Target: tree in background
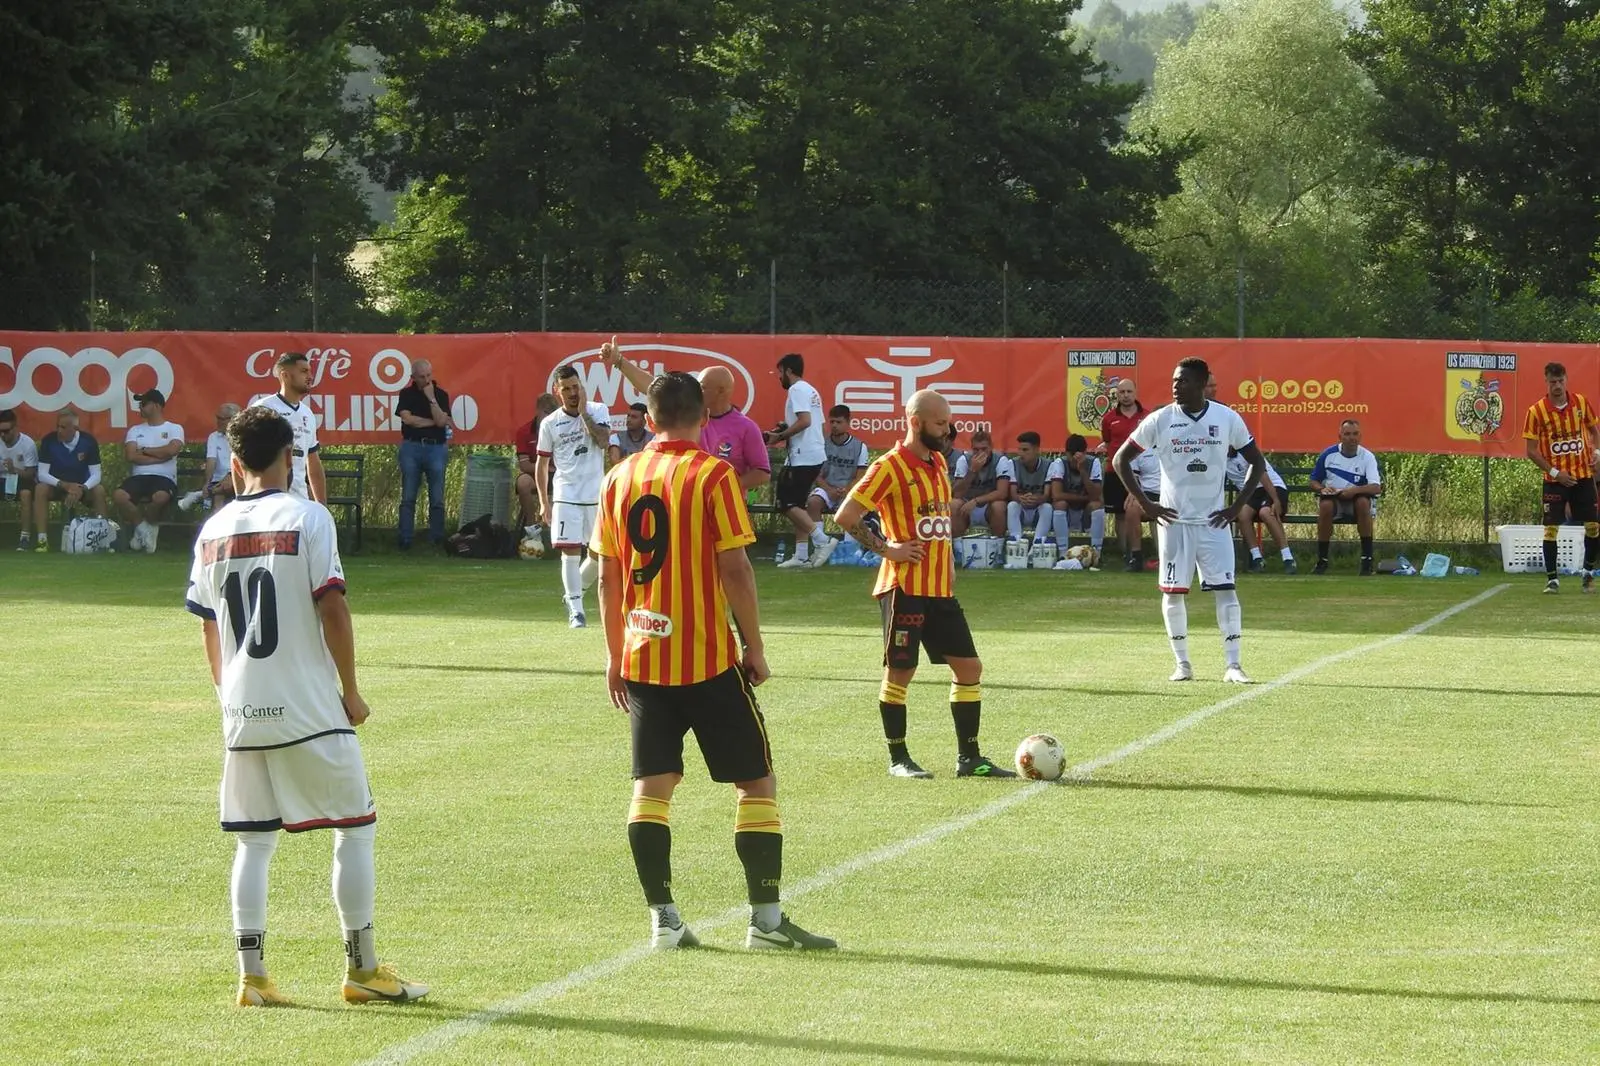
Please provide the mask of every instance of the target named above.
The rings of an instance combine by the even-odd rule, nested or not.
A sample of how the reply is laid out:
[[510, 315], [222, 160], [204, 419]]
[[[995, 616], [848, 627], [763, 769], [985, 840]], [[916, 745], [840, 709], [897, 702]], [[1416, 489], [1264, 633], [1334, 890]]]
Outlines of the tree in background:
[[1119, 81], [1137, 83], [1148, 89], [1153, 86], [1158, 56], [1168, 43], [1182, 44], [1192, 35], [1198, 20], [1196, 9], [1179, 0], [1159, 10], [1127, 11], [1112, 0], [1103, 0], [1094, 10], [1087, 23], [1087, 31], [1094, 54], [1111, 69], [1114, 78]]
[[[416, 0], [376, 35], [388, 86], [372, 158], [392, 185], [409, 184], [383, 274], [388, 300], [416, 328], [525, 328], [538, 324], [540, 272], [548, 255], [554, 327], [587, 327], [632, 316], [661, 328], [712, 321], [727, 328], [757, 328], [766, 321], [766, 273], [775, 258], [784, 277], [824, 278], [861, 293], [863, 280], [899, 277], [955, 282], [996, 278], [1004, 262], [1021, 277], [1150, 280], [1149, 262], [1119, 232], [1148, 220], [1156, 200], [1175, 189], [1176, 149], [1129, 145], [1119, 120], [1139, 90], [1111, 83], [1075, 40], [1071, 3], [1030, 0], [818, 0], [804, 5], [765, 0], [637, 0], [531, 5], [458, 0]], [[786, 309], [785, 328], [805, 328], [805, 306]], [[886, 321], [864, 308], [861, 329]]]
[[1365, 25], [1351, 36], [1351, 49], [1382, 95], [1375, 125], [1387, 158], [1384, 207], [1375, 230], [1384, 271], [1416, 292], [1420, 315], [1446, 319], [1462, 330], [1549, 340], [1596, 336], [1593, 308], [1600, 224], [1600, 0], [1539, 4], [1494, 0], [1469, 5], [1458, 0], [1371, 0]]
[[[17, 0], [0, 11], [0, 37], [9, 43], [0, 73], [0, 186], [7, 191], [0, 209], [0, 320], [13, 327], [154, 326], [260, 327], [309, 324], [311, 252], [318, 247], [327, 289], [326, 325], [358, 322], [363, 295], [344, 265], [345, 255], [366, 226], [364, 205], [352, 193], [355, 177], [333, 152], [353, 120], [340, 105], [353, 0], [228, 0], [107, 0], [94, 4]], [[98, 308], [89, 308], [90, 252], [94, 252]]]
[[1154, 92], [1136, 109], [1131, 127], [1144, 137], [1192, 143], [1196, 151], [1179, 167], [1183, 191], [1159, 206], [1157, 221], [1139, 236], [1187, 307], [1187, 329], [1205, 335], [1232, 335], [1236, 328], [1234, 291], [1241, 271], [1248, 289], [1246, 332], [1252, 335], [1360, 335], [1375, 316], [1367, 277], [1365, 222], [1376, 171], [1376, 149], [1370, 125], [1375, 96], [1360, 69], [1342, 50], [1347, 23], [1328, 0], [1226, 0], [1205, 10], [1187, 43], [1168, 45], [1161, 53]]

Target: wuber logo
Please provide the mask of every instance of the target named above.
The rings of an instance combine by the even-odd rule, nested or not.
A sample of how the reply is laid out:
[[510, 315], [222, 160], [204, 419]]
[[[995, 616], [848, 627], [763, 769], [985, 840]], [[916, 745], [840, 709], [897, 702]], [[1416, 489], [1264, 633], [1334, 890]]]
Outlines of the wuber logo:
[[71, 353], [47, 345], [32, 349], [17, 360], [11, 347], [0, 346], [0, 366], [14, 370], [15, 381], [10, 389], [0, 394], [0, 409], [23, 407], [48, 413], [70, 406], [84, 413], [108, 412], [113, 427], [126, 428], [132, 411], [129, 382], [133, 369], [144, 366], [154, 373], [154, 387], [170, 395], [176, 379], [170, 361], [155, 348], [137, 347], [120, 354], [101, 347], [87, 347]]
[[[733, 357], [712, 350], [679, 345], [649, 342], [619, 345], [626, 358], [657, 376], [672, 370], [698, 374], [709, 367], [719, 365], [727, 367], [734, 376], [733, 404], [747, 414], [754, 400], [755, 386], [751, 373]], [[546, 390], [555, 393], [557, 370], [566, 365], [574, 365], [590, 401], [602, 403], [613, 412], [644, 399], [623, 377], [620, 369], [609, 365], [600, 357], [600, 349], [596, 347], [574, 353], [561, 360], [552, 370], [546, 385]], [[625, 416], [613, 415], [619, 428]]]

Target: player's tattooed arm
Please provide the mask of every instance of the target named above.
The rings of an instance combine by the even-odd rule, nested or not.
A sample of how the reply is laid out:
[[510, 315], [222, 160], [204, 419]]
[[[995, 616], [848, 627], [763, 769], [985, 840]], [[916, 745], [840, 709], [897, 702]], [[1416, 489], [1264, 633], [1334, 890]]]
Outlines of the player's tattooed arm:
[[864, 548], [894, 562], [909, 562], [920, 561], [923, 557], [925, 549], [921, 541], [897, 542], [889, 540], [883, 531], [877, 515], [867, 511], [863, 505], [853, 498], [847, 500], [835, 517], [835, 522], [847, 532], [851, 533]]

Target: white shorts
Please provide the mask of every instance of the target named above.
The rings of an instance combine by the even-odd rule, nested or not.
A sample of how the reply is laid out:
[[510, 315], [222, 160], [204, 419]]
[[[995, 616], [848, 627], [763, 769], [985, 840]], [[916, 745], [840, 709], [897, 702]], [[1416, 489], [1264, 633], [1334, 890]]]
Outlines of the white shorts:
[[369, 824], [376, 820], [375, 806], [369, 787], [359, 744], [355, 735], [339, 733], [284, 747], [262, 750], [226, 751], [220, 792], [221, 826], [226, 831], [243, 832], [284, 830], [294, 832], [325, 828], [345, 828]]
[[1157, 530], [1158, 556], [1158, 585], [1163, 593], [1187, 593], [1190, 589], [1190, 583], [1198, 567], [1202, 590], [1222, 590], [1235, 588], [1235, 553], [1230, 531], [1205, 524], [1161, 523]]
[[552, 512], [549, 523], [552, 548], [558, 549], [566, 547], [586, 547], [593, 534], [598, 511], [598, 504], [583, 504], [555, 501], [551, 505]]
[[823, 503], [823, 514], [834, 514], [841, 501], [848, 495], [849, 487], [842, 488], [837, 490], [837, 500], [834, 494], [835, 490], [824, 484], [820, 483], [813, 487], [810, 496], [820, 499]]
[[1051, 515], [1053, 509], [1047, 504], [1035, 506], [1026, 506], [1017, 501], [1010, 501], [1008, 505], [1020, 508], [1021, 514], [1021, 521], [1023, 525], [1033, 525], [1037, 523], [1042, 513], [1046, 515]]

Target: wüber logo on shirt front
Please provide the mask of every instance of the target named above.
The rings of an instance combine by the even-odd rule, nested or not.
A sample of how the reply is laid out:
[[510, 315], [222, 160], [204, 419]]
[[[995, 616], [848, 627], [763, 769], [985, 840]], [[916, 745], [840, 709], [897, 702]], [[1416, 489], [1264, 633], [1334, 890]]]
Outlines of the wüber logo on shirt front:
[[637, 609], [627, 614], [626, 627], [629, 632], [655, 639], [670, 637], [674, 632], [673, 620], [668, 616], [644, 609]]

